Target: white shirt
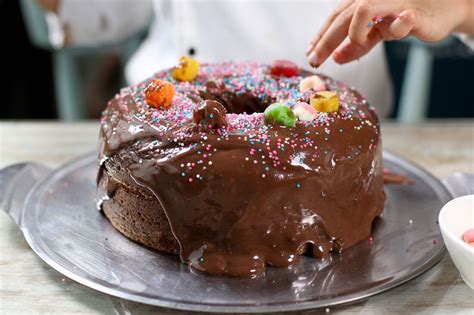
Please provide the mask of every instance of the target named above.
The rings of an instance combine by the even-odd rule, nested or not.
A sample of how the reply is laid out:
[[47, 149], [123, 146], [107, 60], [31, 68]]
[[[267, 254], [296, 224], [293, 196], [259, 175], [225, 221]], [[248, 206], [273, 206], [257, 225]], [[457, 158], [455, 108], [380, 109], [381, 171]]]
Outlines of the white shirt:
[[[214, 62], [234, 60], [254, 60], [269, 64], [276, 59], [287, 59], [293, 61], [303, 68], [310, 70], [304, 53], [311, 39], [321, 26], [326, 18], [340, 1], [334, 0], [282, 0], [276, 1], [260, 0], [153, 0], [153, 7], [155, 18], [148, 36], [126, 66], [126, 77], [129, 83], [136, 83], [150, 76], [157, 71], [175, 65], [180, 56], [188, 54], [191, 48], [195, 51], [195, 57], [201, 62]], [[83, 5], [86, 0], [62, 0], [58, 18], [69, 25], [73, 45], [100, 43], [116, 39], [123, 33], [123, 37], [132, 33], [137, 26], [137, 21], [146, 21], [146, 5], [149, 1], [125, 0], [115, 1], [87, 0], [88, 4], [96, 2], [101, 4], [95, 6]], [[331, 58], [316, 70], [357, 88], [377, 110], [381, 117], [388, 116], [392, 103], [392, 88], [383, 45], [378, 45], [368, 54], [359, 60], [343, 66], [336, 64]], [[108, 25], [107, 30], [101, 31], [97, 28], [104, 23]], [[134, 10], [125, 9], [125, 2]], [[89, 29], [87, 34], [80, 30]]]

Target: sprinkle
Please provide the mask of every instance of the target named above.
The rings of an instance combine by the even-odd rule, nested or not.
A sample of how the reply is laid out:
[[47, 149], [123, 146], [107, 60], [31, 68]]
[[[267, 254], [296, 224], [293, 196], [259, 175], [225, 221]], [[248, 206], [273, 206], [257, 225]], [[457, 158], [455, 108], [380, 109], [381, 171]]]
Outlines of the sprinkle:
[[[129, 132], [143, 132], [145, 125], [151, 125], [157, 130], [155, 139], [150, 142], [153, 150], [164, 152], [160, 147], [160, 143], [173, 142], [177, 151], [168, 154], [180, 156], [188, 148], [192, 149], [195, 159], [187, 163], [178, 164], [184, 172], [177, 172], [184, 178], [188, 177], [189, 182], [203, 179], [212, 168], [203, 166], [213, 165], [209, 159], [219, 150], [206, 141], [210, 139], [218, 144], [238, 138], [247, 149], [248, 155], [244, 157], [245, 161], [252, 161], [257, 165], [262, 165], [262, 174], [268, 176], [271, 167], [280, 170], [286, 170], [291, 161], [286, 159], [297, 151], [317, 150], [319, 155], [306, 157], [314, 163], [323, 158], [322, 154], [329, 154], [327, 141], [331, 135], [338, 132], [342, 133], [343, 129], [339, 127], [331, 128], [333, 123], [340, 120], [354, 121], [350, 131], [365, 130], [373, 132], [368, 138], [371, 144], [369, 151], [376, 147], [379, 125], [371, 122], [366, 101], [357, 96], [353, 90], [342, 83], [328, 79], [314, 78], [305, 81], [306, 87], [311, 83], [323, 83], [326, 88], [312, 86], [308, 91], [299, 91], [300, 85], [304, 78], [300, 75], [277, 78], [264, 74], [269, 68], [256, 63], [248, 62], [233, 62], [228, 63], [200, 65], [199, 74], [192, 82], [178, 82], [173, 79], [170, 70], [159, 72], [152, 78], [138, 85], [122, 89], [116, 96], [118, 106], [126, 115], [118, 117], [117, 112], [109, 108], [104, 111], [101, 121], [105, 129], [113, 135], [117, 134], [117, 120], [122, 119], [138, 121], [143, 124], [131, 125], [134, 129]], [[336, 93], [340, 100], [338, 111], [329, 113], [317, 112], [312, 120], [306, 121], [300, 116], [296, 124], [296, 129], [264, 123], [264, 113], [242, 114], [227, 113], [228, 126], [209, 132], [189, 132], [187, 125], [193, 114], [194, 109], [199, 106], [189, 95], [197, 95], [204, 90], [209, 77], [217, 78], [219, 84], [239, 95], [250, 91], [261, 100], [271, 100], [284, 103], [293, 114], [299, 101], [308, 102], [315, 89]], [[166, 110], [155, 109], [147, 105], [144, 91], [147, 85], [155, 79], [171, 82], [175, 89], [173, 104]], [[348, 159], [353, 159], [362, 153], [362, 146], [357, 143], [359, 149], [345, 154]], [[200, 176], [191, 175], [192, 170], [196, 170], [199, 165]], [[135, 103], [134, 109], [127, 110], [129, 100]], [[377, 16], [373, 22], [381, 23], [383, 19]], [[215, 113], [208, 113], [210, 119], [215, 118]], [[314, 167], [315, 171], [320, 172], [321, 166]], [[171, 135], [168, 130], [178, 130]], [[136, 145], [144, 145], [137, 139]], [[111, 139], [106, 139], [107, 143], [111, 143]]]
[[300, 183], [296, 183], [296, 188], [299, 189], [301, 188], [301, 184]]

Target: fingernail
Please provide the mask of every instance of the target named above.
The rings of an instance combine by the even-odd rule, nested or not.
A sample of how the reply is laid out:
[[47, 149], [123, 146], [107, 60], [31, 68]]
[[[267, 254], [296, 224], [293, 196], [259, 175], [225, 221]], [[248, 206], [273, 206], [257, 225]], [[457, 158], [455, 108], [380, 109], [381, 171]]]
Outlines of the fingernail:
[[307, 56], [309, 55], [313, 48], [313, 46], [311, 43], [306, 50], [305, 53], [306, 57]]
[[317, 67], [318, 58], [315, 52], [314, 51], [309, 55], [308, 60], [309, 64], [314, 67]]

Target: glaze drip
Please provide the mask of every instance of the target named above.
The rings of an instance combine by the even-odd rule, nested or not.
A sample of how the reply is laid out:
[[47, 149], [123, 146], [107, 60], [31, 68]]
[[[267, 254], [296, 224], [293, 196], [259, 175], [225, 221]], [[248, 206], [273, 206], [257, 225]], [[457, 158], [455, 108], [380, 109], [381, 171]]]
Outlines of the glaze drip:
[[[369, 236], [373, 219], [381, 213], [384, 201], [380, 135], [376, 114], [358, 93], [339, 82], [324, 77], [327, 86], [339, 95], [341, 103], [338, 113], [320, 114], [313, 122], [298, 122], [294, 128], [265, 125], [261, 111], [273, 100], [284, 101], [292, 108], [300, 99], [309, 99], [309, 94], [298, 92], [299, 81], [306, 73], [290, 78], [279, 78], [269, 75], [267, 66], [254, 63], [225, 63], [202, 65], [200, 74], [194, 82], [174, 82], [168, 70], [159, 73], [154, 77], [174, 83], [176, 91], [175, 99], [169, 110], [161, 111], [148, 107], [143, 101], [143, 88], [148, 81], [124, 90], [110, 102], [102, 117], [100, 158], [107, 156], [106, 169], [120, 169], [120, 179], [130, 185], [138, 185], [154, 195], [165, 212], [174, 235], [179, 242], [181, 259], [193, 268], [212, 274], [250, 276], [262, 273], [267, 265], [282, 267], [297, 263], [300, 254], [307, 253], [316, 257], [323, 257], [330, 252], [343, 250]], [[214, 127], [195, 130], [196, 119], [193, 115], [206, 100], [219, 101], [227, 110], [225, 123], [213, 121], [197, 125]], [[236, 114], [249, 109], [254, 114], [242, 115]]]

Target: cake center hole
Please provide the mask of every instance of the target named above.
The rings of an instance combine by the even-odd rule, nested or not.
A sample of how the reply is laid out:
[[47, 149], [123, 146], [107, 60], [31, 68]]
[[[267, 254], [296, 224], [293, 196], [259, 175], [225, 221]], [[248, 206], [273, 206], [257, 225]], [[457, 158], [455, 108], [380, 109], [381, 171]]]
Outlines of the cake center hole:
[[226, 109], [227, 113], [240, 114], [245, 113], [249, 114], [256, 113], [263, 113], [266, 108], [274, 101], [270, 98], [264, 99], [259, 98], [251, 92], [237, 93], [227, 90], [223, 87], [208, 83], [205, 90], [200, 92], [200, 97], [205, 100], [212, 100], [220, 102]]

